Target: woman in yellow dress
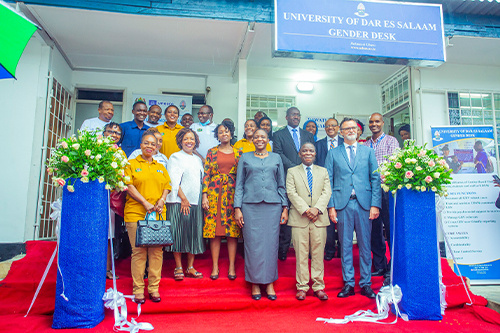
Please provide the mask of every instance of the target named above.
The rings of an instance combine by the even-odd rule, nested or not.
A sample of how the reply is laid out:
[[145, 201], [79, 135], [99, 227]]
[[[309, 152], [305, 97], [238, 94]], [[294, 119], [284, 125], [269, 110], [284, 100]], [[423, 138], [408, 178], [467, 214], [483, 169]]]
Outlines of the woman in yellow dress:
[[[245, 123], [243, 139], [238, 141], [234, 144], [234, 148], [242, 150], [243, 153], [251, 152], [255, 151], [255, 147], [253, 143], [253, 138], [254, 132], [258, 129], [258, 125], [254, 119], [248, 119]], [[273, 151], [272, 150], [271, 145], [268, 143], [265, 149], [269, 152]]]
[[226, 237], [227, 241], [229, 261], [228, 278], [232, 280], [236, 279], [235, 264], [235, 260], [237, 249], [238, 238], [241, 237], [241, 229], [238, 227], [234, 218], [234, 209], [233, 207], [237, 167], [242, 151], [234, 148], [230, 145], [230, 141], [234, 133], [234, 126], [232, 122], [224, 121], [215, 128], [215, 136], [221, 144], [209, 150], [207, 154], [204, 166], [204, 170], [202, 202], [202, 206], [205, 211], [205, 221], [203, 233], [203, 238], [210, 238], [210, 248], [213, 262], [212, 271], [210, 278], [215, 281], [219, 276], [219, 268], [218, 264], [221, 242], [222, 237]]

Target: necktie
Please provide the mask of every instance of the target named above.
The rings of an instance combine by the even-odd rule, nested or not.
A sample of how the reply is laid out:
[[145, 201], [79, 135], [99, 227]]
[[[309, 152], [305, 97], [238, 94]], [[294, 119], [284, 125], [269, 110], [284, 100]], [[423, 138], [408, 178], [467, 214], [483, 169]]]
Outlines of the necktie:
[[354, 168], [355, 154], [354, 150], [354, 146], [350, 145], [352, 146], [348, 146], [350, 150], [350, 164], [351, 168]]
[[293, 138], [294, 142], [297, 152], [300, 150], [300, 145], [297, 133], [297, 129], [295, 128], [293, 129], [292, 130], [293, 134]]
[[311, 171], [311, 167], [307, 166], [306, 168], [307, 172], [307, 177], [309, 189], [311, 194], [312, 194], [312, 191], [313, 179]]
[[330, 142], [330, 148], [328, 149], [332, 149], [335, 148], [334, 141], [334, 140], [333, 138]]

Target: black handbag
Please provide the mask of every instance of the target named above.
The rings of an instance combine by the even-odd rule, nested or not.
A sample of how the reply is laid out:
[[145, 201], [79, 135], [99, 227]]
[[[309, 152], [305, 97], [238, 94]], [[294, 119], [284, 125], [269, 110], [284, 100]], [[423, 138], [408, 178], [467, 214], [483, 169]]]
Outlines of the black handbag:
[[161, 213], [159, 216], [161, 220], [148, 220], [149, 214], [148, 212], [145, 219], [137, 222], [136, 238], [135, 245], [137, 247], [160, 247], [172, 245], [173, 241], [171, 229], [171, 222], [167, 220], [163, 220]]

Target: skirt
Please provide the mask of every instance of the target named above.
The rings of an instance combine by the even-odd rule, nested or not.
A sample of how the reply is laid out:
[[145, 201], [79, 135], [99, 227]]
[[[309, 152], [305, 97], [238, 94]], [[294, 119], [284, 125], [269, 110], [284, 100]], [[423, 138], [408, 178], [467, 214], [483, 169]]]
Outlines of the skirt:
[[203, 213], [201, 205], [191, 205], [190, 212], [187, 216], [181, 213], [181, 203], [167, 203], [167, 220], [170, 220], [171, 224], [172, 237], [174, 242], [172, 246], [165, 247], [165, 250], [169, 252], [200, 254], [205, 252], [205, 244], [203, 236]]
[[280, 203], [272, 204], [263, 202], [256, 204], [242, 204], [242, 210], [244, 221], [243, 231], [245, 258], [245, 280], [254, 284], [266, 284], [274, 282], [278, 279], [278, 254], [280, 222], [282, 207]]

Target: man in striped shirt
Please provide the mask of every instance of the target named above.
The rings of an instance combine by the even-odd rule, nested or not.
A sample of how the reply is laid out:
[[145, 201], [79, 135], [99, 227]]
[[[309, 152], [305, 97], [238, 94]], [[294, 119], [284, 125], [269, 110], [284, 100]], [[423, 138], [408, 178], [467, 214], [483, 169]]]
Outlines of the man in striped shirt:
[[[386, 256], [386, 248], [383, 230], [385, 225], [386, 234], [390, 246], [390, 226], [388, 197], [388, 193], [383, 192], [380, 188], [382, 192], [382, 206], [379, 217], [372, 221], [371, 246], [373, 257], [373, 264], [374, 270], [371, 276], [382, 276], [389, 277], [389, 271]], [[383, 128], [384, 124], [383, 117], [380, 113], [373, 113], [369, 120], [369, 127], [372, 133], [371, 139], [363, 143], [365, 145], [374, 149], [377, 162], [379, 166], [388, 159], [386, 156], [390, 156], [399, 146], [397, 139], [383, 132]]]

